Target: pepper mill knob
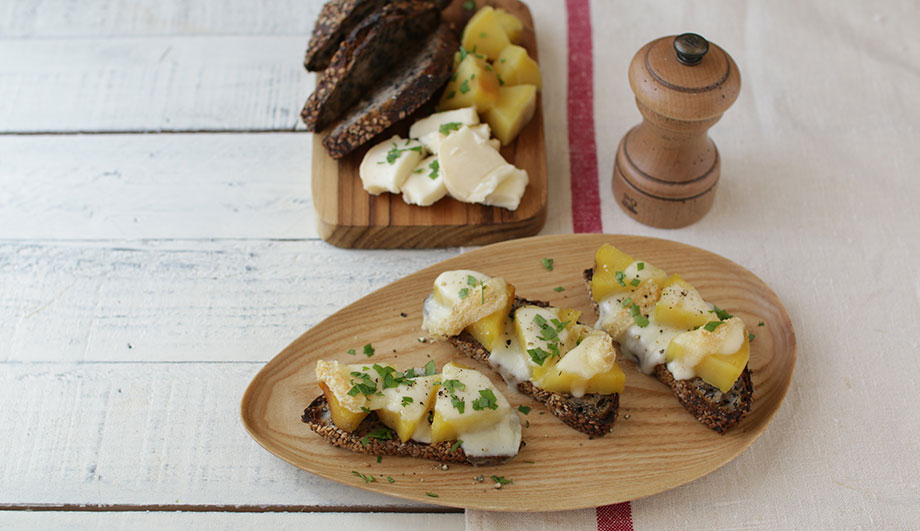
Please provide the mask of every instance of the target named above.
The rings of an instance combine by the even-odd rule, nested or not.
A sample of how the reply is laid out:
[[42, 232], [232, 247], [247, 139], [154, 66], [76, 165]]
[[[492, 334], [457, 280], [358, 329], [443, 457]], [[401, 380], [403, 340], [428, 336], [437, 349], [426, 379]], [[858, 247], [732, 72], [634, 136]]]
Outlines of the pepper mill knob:
[[643, 121], [624, 136], [617, 150], [612, 183], [614, 196], [624, 212], [642, 223], [661, 228], [676, 228], [688, 225], [701, 219], [711, 208], [720, 174], [720, 160], [717, 148], [706, 133], [739, 96], [741, 80], [737, 65], [723, 49], [692, 32], [661, 38], [647, 44], [636, 53], [629, 67], [629, 80]]

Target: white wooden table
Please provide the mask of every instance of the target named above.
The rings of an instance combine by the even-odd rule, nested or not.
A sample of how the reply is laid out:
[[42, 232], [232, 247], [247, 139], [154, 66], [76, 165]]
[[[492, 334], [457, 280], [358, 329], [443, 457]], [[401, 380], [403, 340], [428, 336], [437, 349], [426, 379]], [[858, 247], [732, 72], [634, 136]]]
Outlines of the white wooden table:
[[[239, 421], [239, 402], [246, 385], [266, 361], [313, 324], [375, 288], [462, 251], [458, 249], [414, 251], [349, 251], [328, 246], [315, 235], [309, 180], [311, 135], [302, 132], [298, 113], [314, 82], [299, 64], [320, 1], [71, 0], [3, 0], [0, 4], [0, 528], [292, 528], [345, 526], [448, 529], [464, 527], [464, 514], [377, 495], [317, 478], [276, 459], [249, 438]], [[799, 360], [789, 397], [768, 431], [749, 450], [715, 473], [686, 486], [631, 504], [636, 528], [903, 526], [920, 518], [917, 486], [920, 415], [915, 407], [920, 293], [920, 222], [918, 216], [920, 39], [916, 37], [917, 6], [864, 2], [837, 10], [819, 0], [762, 5], [714, 2], [678, 9], [666, 1], [635, 3], [597, 0], [590, 4], [594, 21], [596, 135], [604, 231], [665, 237], [706, 248], [746, 266], [773, 288], [789, 309], [799, 342]], [[734, 55], [744, 78], [740, 100], [711, 132], [723, 155], [723, 183], [712, 212], [698, 224], [677, 232], [639, 226], [618, 210], [609, 188], [614, 146], [639, 117], [624, 78], [634, 50], [655, 37], [691, 29], [711, 37]], [[542, 67], [551, 200], [545, 233], [572, 232], [566, 105], [566, 1], [531, 0]]]

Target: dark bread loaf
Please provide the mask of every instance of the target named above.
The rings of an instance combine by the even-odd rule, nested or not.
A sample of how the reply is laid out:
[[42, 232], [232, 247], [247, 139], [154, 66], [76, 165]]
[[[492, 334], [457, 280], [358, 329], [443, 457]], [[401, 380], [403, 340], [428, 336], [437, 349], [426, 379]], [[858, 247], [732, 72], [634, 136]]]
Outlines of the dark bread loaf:
[[429, 444], [412, 441], [400, 442], [398, 438], [383, 440], [369, 438], [362, 442], [362, 438], [374, 430], [386, 427], [373, 412], [366, 417], [354, 432], [347, 432], [335, 426], [332, 421], [325, 397], [320, 394], [304, 411], [302, 419], [317, 434], [331, 445], [359, 453], [376, 456], [388, 456], [411, 457], [442, 462], [463, 463], [479, 466], [499, 465], [511, 460], [514, 456], [471, 457], [466, 455], [462, 447], [458, 446], [452, 450], [454, 442], [448, 441]]
[[410, 115], [430, 99], [443, 86], [450, 74], [453, 54], [459, 46], [456, 36], [446, 23], [442, 23], [411, 56], [407, 56], [383, 78], [378, 80], [371, 92], [350, 110], [343, 118], [333, 125], [323, 143], [331, 157], [338, 159], [343, 157], [370, 140], [394, 124]]
[[[753, 387], [750, 369], [747, 365], [741, 375], [730, 390], [724, 393], [717, 388], [705, 382], [699, 377], [687, 380], [676, 380], [664, 364], [658, 364], [654, 370], [655, 376], [662, 382], [669, 386], [684, 408], [692, 414], [703, 424], [721, 434], [739, 423], [750, 410], [753, 399]], [[598, 312], [598, 303], [593, 299], [591, 285], [594, 269], [586, 269], [583, 275], [588, 294], [592, 301], [596, 315]]]
[[316, 85], [301, 114], [308, 131], [318, 131], [327, 127], [376, 86], [395, 64], [437, 27], [441, 14], [434, 2], [417, 2], [409, 0], [399, 0], [380, 7], [362, 20], [340, 44], [328, 67], [321, 74]]
[[316, 22], [309, 42], [304, 61], [305, 68], [309, 71], [321, 71], [326, 69], [344, 37], [369, 14], [384, 4], [388, 0], [331, 0], [325, 3]]
[[[593, 437], [600, 437], [609, 433], [617, 417], [619, 398], [619, 394], [586, 394], [579, 399], [567, 393], [550, 392], [535, 386], [530, 380], [517, 384], [518, 391], [533, 398], [547, 406], [562, 422], [576, 430]], [[490, 352], [468, 332], [464, 331], [459, 335], [447, 339], [460, 351], [471, 358], [484, 363], [497, 370], [489, 361]], [[531, 301], [516, 296], [511, 309], [511, 316], [519, 307], [529, 305], [546, 307], [550, 305], [543, 301]]]

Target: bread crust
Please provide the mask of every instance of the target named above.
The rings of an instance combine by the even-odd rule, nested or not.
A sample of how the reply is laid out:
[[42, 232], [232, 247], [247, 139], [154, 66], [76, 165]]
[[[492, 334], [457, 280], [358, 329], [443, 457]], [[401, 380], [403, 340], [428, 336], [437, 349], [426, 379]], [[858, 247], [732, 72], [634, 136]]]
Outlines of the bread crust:
[[[730, 390], [723, 393], [717, 388], [705, 382], [699, 377], [687, 380], [676, 380], [664, 364], [659, 364], [654, 369], [654, 376], [670, 388], [684, 408], [703, 424], [721, 434], [738, 424], [751, 409], [754, 394], [751, 372], [747, 364], [741, 375]], [[599, 311], [598, 303], [593, 298], [591, 283], [593, 276], [593, 269], [586, 269], [583, 274], [586, 289], [596, 315]]]
[[[305, 409], [301, 419], [316, 433], [331, 445], [358, 453], [376, 456], [387, 456], [410, 457], [449, 463], [462, 463], [478, 466], [500, 465], [509, 461], [516, 456], [497, 456], [475, 457], [467, 456], [461, 446], [452, 450], [455, 441], [448, 441], [429, 444], [412, 441], [402, 442], [397, 438], [390, 440], [381, 440], [370, 438], [364, 443], [360, 440], [374, 429], [387, 428], [372, 411], [353, 432], [347, 432], [335, 426], [330, 417], [325, 396], [320, 395]], [[521, 447], [525, 446], [522, 440]]]
[[326, 69], [345, 35], [349, 32], [371, 12], [384, 4], [385, 0], [330, 0], [324, 4], [314, 26], [304, 60], [304, 66], [309, 71], [317, 72]]
[[[607, 395], [599, 394], [586, 394], [579, 399], [567, 393], [559, 393], [547, 391], [536, 386], [531, 381], [524, 381], [516, 385], [518, 391], [542, 403], [557, 417], [569, 427], [593, 437], [602, 437], [611, 431], [618, 414], [619, 395], [615, 393]], [[448, 341], [464, 354], [471, 358], [489, 365], [494, 371], [498, 369], [489, 362], [490, 352], [470, 334], [465, 331], [457, 336], [449, 337]], [[511, 309], [511, 315], [521, 306], [530, 305], [542, 307], [550, 307], [546, 301], [533, 301], [516, 297]]]

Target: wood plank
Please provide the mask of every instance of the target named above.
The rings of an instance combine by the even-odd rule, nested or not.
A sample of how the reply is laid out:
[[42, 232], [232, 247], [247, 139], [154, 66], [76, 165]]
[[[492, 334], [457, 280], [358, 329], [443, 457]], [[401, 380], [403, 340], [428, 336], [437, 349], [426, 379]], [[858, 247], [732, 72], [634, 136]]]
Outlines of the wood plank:
[[221, 241], [185, 241], [37, 243], [0, 242], [0, 361], [239, 361], [268, 360], [298, 335], [343, 306], [407, 274], [457, 254], [457, 249], [426, 252], [408, 251], [344, 251], [317, 241]]
[[107, 0], [81, 0], [78, 4], [68, 0], [46, 0], [37, 3], [30, 0], [6, 0], [0, 4], [0, 39], [23, 38], [57, 38], [188, 35], [243, 35], [266, 34], [276, 35], [289, 34], [301, 35], [309, 32], [324, 0], [274, 0], [270, 2], [253, 2], [245, 0], [224, 0], [216, 4], [198, 2], [194, 0], [131, 1]]
[[314, 217], [309, 188], [303, 184], [303, 174], [309, 166], [309, 133], [257, 134], [0, 136], [0, 240], [21, 239], [280, 238], [315, 238]]
[[[367, 150], [374, 145], [373, 141], [337, 161], [330, 158], [322, 144], [321, 135], [314, 136], [311, 180], [317, 217], [317, 229], [323, 239], [336, 246], [352, 248], [423, 248], [482, 244], [533, 235], [539, 232], [546, 220], [548, 191], [546, 145], [544, 133], [542, 96], [538, 95], [537, 109], [530, 123], [525, 126], [515, 141], [500, 150], [510, 164], [527, 171], [530, 181], [517, 209], [513, 212], [502, 208], [463, 203], [447, 196], [428, 208], [406, 204], [399, 195], [386, 193], [373, 197], [363, 189], [359, 173], [360, 164]], [[527, 49], [530, 56], [538, 60], [534, 23], [527, 6], [516, 0], [495, 0], [488, 3], [504, 8], [521, 20], [524, 27], [520, 44]], [[468, 14], [457, 0], [445, 14], [445, 18], [459, 21]], [[405, 136], [409, 123], [431, 111], [422, 110], [391, 128]], [[391, 132], [384, 132], [379, 138], [388, 138]]]
[[0, 40], [0, 132], [171, 131], [196, 130], [293, 130], [301, 127], [299, 112], [313, 86], [313, 78], [301, 65], [307, 33], [299, 36], [162, 37], [18, 40]]
[[66, 504], [159, 505], [249, 505], [323, 507], [357, 506], [378, 507], [425, 507], [380, 494], [369, 493], [298, 470], [267, 453], [246, 434], [239, 417], [240, 396], [262, 363], [93, 364], [4, 364], [0, 376], [0, 440], [4, 441], [4, 457], [0, 462], [0, 502], [7, 505]]
[[286, 530], [347, 528], [354, 529], [373, 529], [377, 531], [404, 531], [408, 529], [426, 531], [462, 531], [466, 527], [463, 513], [441, 514], [344, 513], [254, 513], [122, 512], [48, 512], [0, 511], [0, 530], [39, 529], [129, 529], [136, 531], [185, 528], [189, 529], [268, 529], [280, 531]]

